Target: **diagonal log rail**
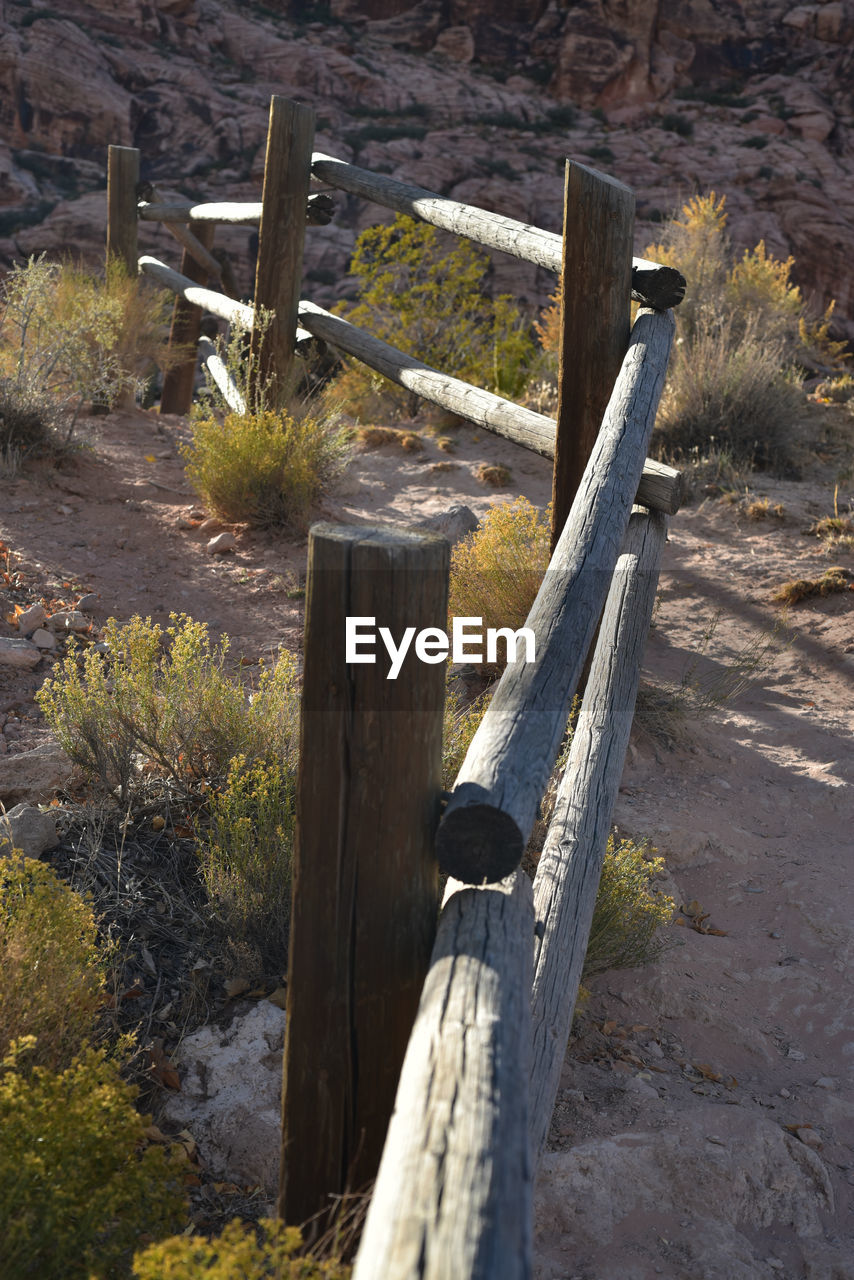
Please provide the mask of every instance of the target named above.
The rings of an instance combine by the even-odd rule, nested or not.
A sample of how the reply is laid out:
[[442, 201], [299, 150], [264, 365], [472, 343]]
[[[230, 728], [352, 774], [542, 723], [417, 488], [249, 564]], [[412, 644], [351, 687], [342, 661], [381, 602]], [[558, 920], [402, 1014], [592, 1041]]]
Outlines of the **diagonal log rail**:
[[[440, 372], [313, 303], [304, 300], [300, 302], [299, 315], [302, 328], [359, 360], [396, 383], [442, 407], [548, 458], [554, 458], [556, 425], [554, 419], [517, 405], [497, 395]], [[636, 496], [637, 502], [674, 515], [682, 503], [682, 477], [680, 471], [646, 458]]]
[[[240, 302], [215, 291], [199, 286], [187, 277], [150, 255], [139, 257], [139, 272], [148, 276], [186, 300], [198, 306], [218, 318], [239, 326], [248, 332], [252, 331], [254, 320], [254, 307], [250, 304]], [[306, 328], [298, 328], [296, 334], [296, 354], [302, 354], [314, 344], [313, 336]]]
[[534, 883], [534, 906], [538, 937], [535, 943], [532, 1012], [533, 1045], [529, 1120], [535, 1169], [547, 1139], [577, 995], [611, 818], [631, 728], [645, 642], [652, 614], [667, 523], [661, 514], [636, 510], [631, 517], [622, 552], [615, 568], [581, 710]]
[[536, 639], [536, 662], [509, 664], [470, 746], [437, 832], [437, 854], [441, 868], [458, 880], [472, 884], [491, 883], [507, 876], [519, 863], [565, 729], [570, 703], [598, 622], [629, 521], [664, 379], [674, 328], [673, 314], [641, 310], [633, 327], [629, 347], [575, 501], [526, 624]]
[[[312, 174], [329, 185], [395, 210], [558, 273], [562, 267], [562, 239], [561, 235], [447, 198], [418, 186], [401, 182], [320, 153], [312, 156]], [[632, 297], [646, 306], [662, 311], [678, 305], [684, 297], [685, 279], [677, 270], [641, 259], [632, 259]]]
[[528, 1280], [532, 1250], [532, 1179], [527, 1115], [530, 1050], [531, 941], [534, 936], [530, 881], [518, 871], [501, 883], [480, 889], [456, 884], [446, 898], [414, 1027], [404, 1061], [392, 1117], [354, 1271], [354, 1280]]

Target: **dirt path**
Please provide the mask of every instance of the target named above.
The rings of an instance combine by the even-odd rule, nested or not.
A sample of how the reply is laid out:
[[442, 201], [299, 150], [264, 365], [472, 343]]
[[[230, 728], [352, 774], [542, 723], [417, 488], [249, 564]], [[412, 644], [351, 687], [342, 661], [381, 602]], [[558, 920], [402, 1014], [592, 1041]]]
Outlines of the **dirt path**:
[[[635, 731], [614, 819], [625, 834], [648, 837], [667, 859], [670, 893], [695, 914], [670, 930], [672, 946], [654, 966], [602, 976], [571, 1044], [538, 1193], [537, 1274], [541, 1277], [804, 1277], [829, 1280], [854, 1275], [851, 1185], [854, 1180], [854, 1034], [851, 987], [854, 730], [854, 591], [791, 606], [785, 621], [770, 597], [784, 579], [816, 576], [834, 562], [854, 570], [851, 551], [829, 555], [807, 526], [833, 510], [833, 473], [796, 483], [756, 479], [755, 490], [784, 505], [784, 517], [749, 521], [742, 505], [710, 500], [681, 512], [672, 525], [645, 672], [653, 686], [677, 685], [690, 668], [704, 689], [739, 663], [752, 642], [775, 642], [758, 684], [708, 715], [669, 723], [677, 742]], [[252, 658], [300, 643], [305, 543], [237, 528], [235, 553], [216, 557], [206, 547], [217, 527], [205, 524], [185, 481], [178, 448], [188, 429], [182, 419], [131, 411], [87, 422], [88, 448], [60, 470], [32, 472], [3, 483], [0, 535], [11, 555], [0, 635], [15, 636], [8, 606], [40, 598], [72, 604], [86, 591], [97, 594], [96, 621], [140, 613], [166, 624], [170, 611], [185, 612], [231, 637], [233, 651]], [[540, 505], [550, 496], [549, 463], [479, 431], [460, 427], [450, 456], [426, 436], [423, 452], [361, 451], [321, 515], [340, 519], [415, 520], [463, 501], [480, 514], [494, 501], [522, 493]], [[0, 756], [28, 750], [48, 735], [33, 709], [32, 694], [54, 659], [48, 655], [32, 673], [0, 666]], [[506, 464], [513, 475], [508, 489], [492, 491], [475, 476], [483, 461]]]

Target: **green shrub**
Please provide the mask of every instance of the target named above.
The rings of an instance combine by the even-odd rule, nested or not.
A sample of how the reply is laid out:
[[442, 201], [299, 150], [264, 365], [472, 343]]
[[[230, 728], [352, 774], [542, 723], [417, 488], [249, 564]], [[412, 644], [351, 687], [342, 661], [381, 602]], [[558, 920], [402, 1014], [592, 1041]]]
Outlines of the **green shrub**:
[[654, 439], [660, 453], [687, 460], [693, 451], [707, 452], [713, 439], [736, 462], [784, 470], [798, 463], [793, 443], [805, 414], [805, 401], [799, 386], [802, 369], [814, 367], [816, 361], [836, 365], [842, 358], [844, 344], [831, 340], [832, 304], [819, 321], [810, 316], [799, 289], [790, 280], [794, 259], [781, 261], [768, 254], [763, 241], [735, 260], [726, 231], [725, 198], [711, 194], [693, 197], [666, 226], [662, 242], [644, 250], [648, 256], [682, 271], [688, 283], [685, 299], [677, 311], [678, 334]]
[[26, 1059], [30, 1064], [63, 1069], [90, 1039], [104, 996], [104, 965], [98, 948], [96, 926], [91, 907], [47, 866], [18, 852], [11, 856], [0, 855], [0, 968], [4, 977], [0, 989], [0, 1058], [6, 1055], [13, 1040], [23, 1036], [35, 1036], [35, 1047]]
[[145, 1123], [134, 1107], [135, 1091], [121, 1080], [117, 1065], [91, 1049], [60, 1074], [40, 1066], [24, 1070], [27, 1043], [21, 1041], [0, 1064], [0, 1231], [3, 1280], [110, 1280], [125, 1273], [133, 1250], [145, 1236], [156, 1238], [179, 1229], [186, 1215], [180, 1170], [158, 1146], [142, 1150]]
[[286, 961], [290, 903], [295, 811], [296, 770], [280, 762], [250, 765], [242, 754], [233, 759], [225, 786], [210, 802], [210, 827], [199, 850], [203, 876], [208, 893], [226, 927], [229, 939], [245, 942], [256, 948], [264, 961], [283, 968]]
[[614, 968], [639, 966], [655, 958], [661, 950], [660, 929], [670, 922], [675, 906], [674, 900], [659, 891], [650, 889], [650, 880], [664, 868], [663, 858], [648, 856], [652, 852], [647, 842], [616, 841], [613, 835], [609, 839], [604, 859], [583, 969], [583, 977], [588, 980], [598, 973]]
[[248, 413], [228, 412], [223, 423], [213, 417], [200, 417], [192, 422], [192, 441], [181, 449], [187, 461], [186, 473], [194, 489], [212, 510], [227, 520], [245, 521], [257, 526], [283, 526], [302, 531], [307, 527], [311, 508], [343, 461], [344, 443], [340, 429], [324, 419], [269, 410]]
[[352, 1269], [337, 1260], [321, 1260], [298, 1256], [303, 1242], [298, 1229], [286, 1227], [280, 1220], [265, 1219], [256, 1227], [234, 1220], [226, 1226], [219, 1237], [211, 1240], [198, 1236], [178, 1236], [149, 1247], [134, 1256], [133, 1269], [134, 1280], [287, 1280], [347, 1280]]
[[130, 803], [144, 764], [149, 760], [185, 794], [197, 794], [201, 784], [222, 785], [233, 757], [243, 752], [249, 762], [293, 759], [297, 749], [299, 709], [295, 658], [282, 652], [273, 668], [262, 669], [254, 695], [248, 701], [242, 684], [226, 675], [227, 637], [212, 647], [206, 624], [175, 614], [167, 631], [137, 616], [123, 627], [110, 618], [105, 629], [106, 654], [89, 647], [79, 663], [75, 655], [68, 656], [36, 694], [40, 708], [68, 754], [106, 793], [117, 793], [123, 808]]
[[511, 503], [491, 508], [484, 517], [479, 528], [456, 545], [452, 551], [449, 597], [449, 612], [452, 617], [482, 617], [484, 628], [508, 627], [515, 630], [524, 625], [549, 561], [550, 542], [549, 513], [542, 514], [521, 496]]
[[70, 264], [50, 263], [43, 255], [11, 269], [0, 290], [0, 449], [18, 448], [25, 454], [55, 451], [68, 443], [85, 400], [110, 405], [137, 387], [141, 376], [153, 361], [163, 366], [168, 360], [165, 341], [166, 295], [127, 275], [120, 263], [112, 262], [101, 280]]
[[[435, 227], [398, 214], [392, 224], [370, 228], [359, 236], [349, 270], [359, 283], [358, 304], [346, 312], [348, 320], [434, 368], [512, 398], [525, 384], [528, 365], [534, 350], [527, 324], [509, 296], [489, 297], [487, 283], [489, 257], [466, 240], [455, 240], [450, 248]], [[377, 377], [362, 365], [352, 365], [344, 379], [336, 383], [333, 392], [341, 397], [350, 411], [360, 411], [363, 396], [368, 396]], [[388, 382], [385, 390], [391, 404], [400, 411], [412, 415], [418, 410], [419, 396]]]

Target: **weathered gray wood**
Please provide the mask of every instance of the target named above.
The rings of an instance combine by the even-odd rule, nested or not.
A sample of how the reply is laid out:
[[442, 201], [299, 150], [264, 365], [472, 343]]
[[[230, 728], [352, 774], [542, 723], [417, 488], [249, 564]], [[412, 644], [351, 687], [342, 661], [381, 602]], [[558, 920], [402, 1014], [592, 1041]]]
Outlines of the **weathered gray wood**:
[[[199, 306], [178, 295], [175, 300], [169, 342], [170, 353], [183, 353], [183, 359], [174, 362], [164, 375], [160, 404], [161, 413], [186, 414], [190, 412], [193, 398], [197, 356], [196, 345], [199, 337], [202, 312]], [[207, 281], [208, 271], [189, 248], [185, 246], [181, 266], [183, 275], [199, 284]], [[208, 255], [216, 229], [214, 224], [208, 223], [198, 228], [201, 239], [195, 242]]]
[[[374, 370], [430, 401], [548, 458], [554, 457], [555, 420], [527, 409], [434, 369], [313, 303], [301, 299], [298, 316], [304, 329], [360, 360]], [[674, 514], [682, 502], [681, 472], [647, 459], [637, 495], [637, 502]]]
[[501, 879], [518, 865], [560, 744], [570, 705], [597, 624], [629, 520], [664, 379], [674, 328], [673, 314], [643, 310], [635, 322], [627, 352], [575, 502], [526, 624], [536, 636], [536, 662], [508, 665], [468, 751], [437, 833], [437, 853], [441, 868], [459, 880], [475, 884]]
[[117, 259], [124, 264], [130, 277], [137, 274], [137, 205], [136, 188], [139, 180], [140, 154], [138, 149], [111, 145], [108, 149], [107, 201], [108, 205], [106, 254], [108, 260]]
[[573, 1015], [613, 807], [621, 777], [632, 721], [645, 642], [651, 620], [666, 525], [663, 515], [636, 511], [632, 516], [611, 585], [579, 717], [534, 884], [536, 929], [532, 1010], [533, 1056], [530, 1089], [530, 1124], [535, 1165], [543, 1151], [551, 1119]]
[[138, 209], [139, 220], [170, 223], [205, 222], [257, 225], [260, 221], [262, 210], [262, 202], [214, 202], [194, 203], [181, 201], [177, 202], [152, 202], [139, 202]]
[[629, 188], [585, 166], [567, 161], [565, 179], [562, 280], [572, 285], [561, 289], [561, 312], [557, 407], [551, 519], [551, 549], [555, 548], [582, 477], [627, 347], [630, 325], [631, 262], [636, 197]]
[[445, 627], [450, 547], [445, 539], [406, 529], [317, 525], [310, 532], [300, 759], [285, 1051], [281, 1212], [286, 1221], [300, 1223], [330, 1206], [329, 1196], [362, 1187], [375, 1178], [400, 1071], [427, 970], [436, 928], [439, 888], [432, 846], [440, 795], [445, 662], [429, 665], [410, 652], [397, 679], [387, 679], [389, 667], [379, 638], [376, 664], [346, 662], [345, 618], [372, 617], [399, 641], [405, 627]]
[[403, 1067], [394, 1112], [355, 1267], [353, 1280], [527, 1280], [532, 1266], [532, 1199], [527, 1111], [530, 1052], [530, 961], [533, 930], [530, 881], [519, 871], [507, 880], [486, 889], [463, 888], [452, 894], [443, 909], [428, 974]]
[[252, 330], [250, 357], [252, 384], [268, 403], [284, 405], [294, 389], [292, 384], [299, 302], [303, 269], [303, 253], [315, 117], [314, 109], [275, 95], [271, 99], [267, 140], [254, 300], [256, 310], [263, 308], [272, 312], [271, 322], [264, 333], [259, 326]]
[[[220, 319], [239, 325], [249, 332], [254, 322], [254, 308], [217, 292], [197, 285], [187, 276], [176, 271], [152, 256], [145, 255], [139, 258], [139, 270], [187, 300]], [[295, 349], [298, 354], [306, 354], [314, 342], [313, 335], [305, 328], [299, 327], [296, 332]]]
[[176, 271], [152, 256], [146, 255], [139, 258], [139, 272], [151, 277], [180, 296], [220, 319], [239, 324], [249, 332], [252, 328], [254, 317], [253, 307], [197, 284], [189, 277]]
[[210, 376], [222, 395], [226, 403], [232, 411], [241, 414], [246, 414], [246, 403], [242, 394], [230, 376], [225, 363], [218, 353], [215, 345], [209, 338], [201, 337], [198, 343], [198, 350], [202, 365], [206, 368]]
[[[197, 204], [180, 201], [161, 201], [156, 198], [138, 203], [138, 216], [140, 220], [170, 223], [186, 223], [191, 221], [255, 225], [261, 221], [262, 202], [208, 202]], [[307, 198], [306, 218], [308, 225], [327, 226], [334, 216], [335, 209], [334, 202], [328, 193], [318, 191]]]
[[[195, 235], [192, 230], [180, 223], [165, 223], [166, 228], [182, 246], [187, 254], [204, 273], [206, 278], [209, 277], [222, 286], [222, 268], [220, 262], [208, 249], [213, 239], [202, 235], [205, 230], [215, 231], [215, 224], [207, 223], [199, 228], [200, 236]], [[182, 260], [182, 273], [187, 273]]]
[[[316, 152], [312, 158], [312, 173], [328, 184], [397, 211], [428, 222], [487, 246], [559, 273], [562, 265], [562, 236], [473, 206], [451, 200], [418, 186], [402, 182]], [[684, 277], [672, 269], [637, 258], [637, 268], [632, 275], [632, 294], [639, 300], [661, 310], [677, 305], [683, 299], [685, 287]]]

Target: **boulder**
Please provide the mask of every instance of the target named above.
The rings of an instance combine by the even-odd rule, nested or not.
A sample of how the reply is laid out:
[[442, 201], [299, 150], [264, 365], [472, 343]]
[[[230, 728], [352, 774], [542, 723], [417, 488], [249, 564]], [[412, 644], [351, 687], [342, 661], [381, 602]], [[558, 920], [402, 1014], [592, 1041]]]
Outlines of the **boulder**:
[[799, 1274], [823, 1236], [822, 1213], [834, 1211], [834, 1200], [828, 1172], [820, 1157], [771, 1120], [744, 1113], [742, 1109], [706, 1103], [674, 1112], [660, 1130], [626, 1132], [580, 1144], [569, 1151], [544, 1155], [535, 1195], [537, 1258], [535, 1276], [542, 1280], [567, 1277], [567, 1259], [572, 1258], [572, 1274], [596, 1275], [600, 1280], [628, 1277], [639, 1280], [653, 1274], [678, 1274], [665, 1265], [679, 1258], [679, 1275], [750, 1280], [775, 1274], [774, 1260], [782, 1255], [797, 1260], [790, 1274]]
[[4, 666], [27, 670], [32, 670], [38, 663], [41, 657], [39, 649], [27, 639], [16, 637], [0, 637], [0, 666]]
[[27, 857], [40, 858], [43, 853], [57, 847], [59, 841], [53, 816], [31, 805], [23, 803], [0, 815], [0, 857], [8, 857], [14, 849], [20, 849]]
[[47, 802], [70, 782], [73, 772], [73, 764], [58, 743], [47, 743], [32, 750], [2, 757], [0, 761], [0, 799], [6, 806], [24, 801], [33, 804]]
[[285, 1012], [268, 1001], [261, 1001], [247, 1012], [236, 1016], [226, 1030], [209, 1024], [184, 1039], [175, 1059], [184, 1072], [180, 1091], [169, 1098], [165, 1108], [166, 1119], [192, 1131], [205, 1165], [218, 1175], [241, 1186], [260, 1185], [270, 1197], [277, 1191], [280, 1148], [282, 1061], [285, 1021]]
[[478, 528], [479, 524], [478, 518], [470, 508], [461, 504], [456, 504], [446, 511], [437, 513], [426, 518], [418, 523], [418, 527], [445, 536], [453, 545]]

